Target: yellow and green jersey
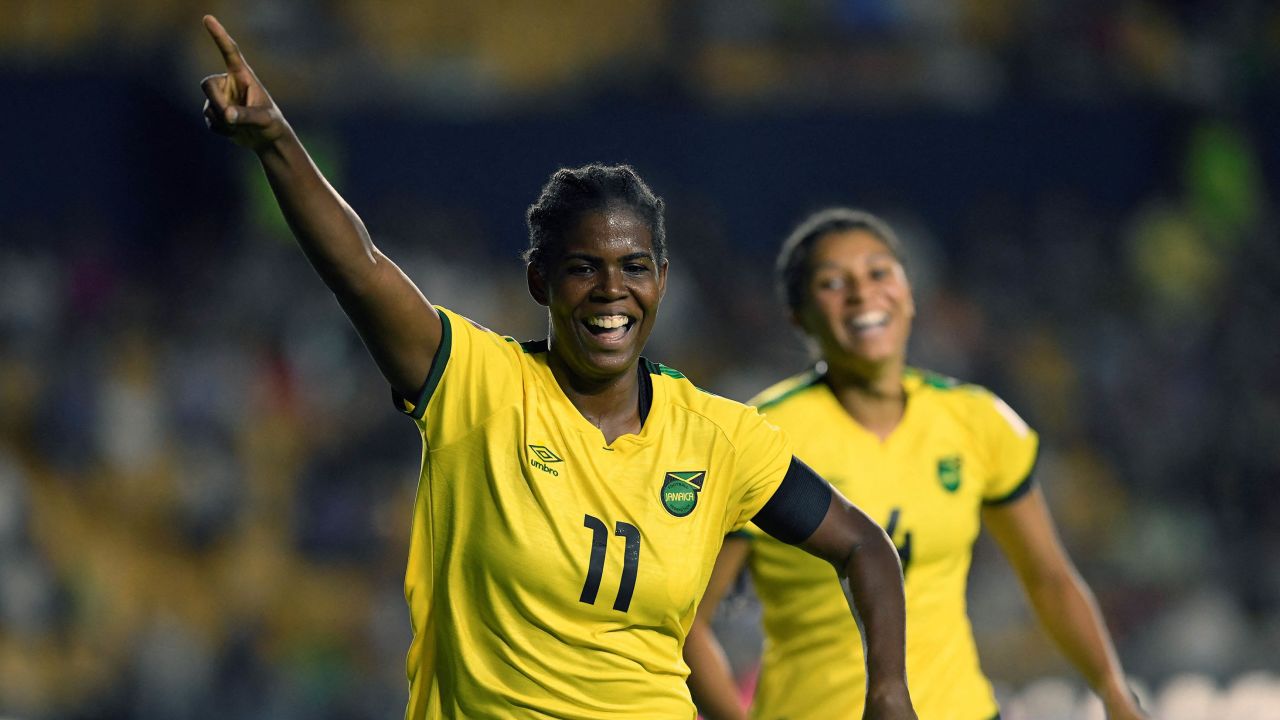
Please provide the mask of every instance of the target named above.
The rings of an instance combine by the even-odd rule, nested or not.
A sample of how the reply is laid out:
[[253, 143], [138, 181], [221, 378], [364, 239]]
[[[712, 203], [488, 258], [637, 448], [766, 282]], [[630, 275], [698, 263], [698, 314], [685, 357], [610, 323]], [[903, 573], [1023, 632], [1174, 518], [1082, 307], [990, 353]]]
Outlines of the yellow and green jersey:
[[[965, 602], [966, 581], [983, 504], [1007, 502], [1027, 491], [1037, 450], [1037, 436], [1003, 401], [985, 389], [910, 369], [902, 381], [908, 398], [900, 424], [883, 442], [848, 416], [818, 372], [805, 373], [771, 387], [753, 400], [767, 418], [794, 438], [796, 455], [885, 528], [899, 551], [904, 566], [907, 628], [907, 677], [920, 720], [984, 720], [997, 714], [993, 690], [980, 668]], [[762, 605], [765, 641], [752, 717], [761, 720], [829, 720], [861, 717], [866, 680], [862, 649], [841, 588], [833, 578], [830, 565], [748, 527], [753, 543], [748, 566]]]
[[793, 455], [789, 440], [754, 409], [698, 390], [676, 371], [642, 360], [642, 388], [650, 388], [648, 412], [641, 431], [606, 444], [602, 433], [581, 415], [558, 386], [547, 363], [546, 345], [518, 344], [445, 309], [438, 309], [445, 334], [422, 395], [413, 402], [398, 400], [419, 425], [424, 446], [405, 586], [414, 635], [407, 661], [410, 695], [406, 718], [694, 718], [695, 712], [686, 687], [682, 647], [724, 536], [747, 523], [780, 485]]

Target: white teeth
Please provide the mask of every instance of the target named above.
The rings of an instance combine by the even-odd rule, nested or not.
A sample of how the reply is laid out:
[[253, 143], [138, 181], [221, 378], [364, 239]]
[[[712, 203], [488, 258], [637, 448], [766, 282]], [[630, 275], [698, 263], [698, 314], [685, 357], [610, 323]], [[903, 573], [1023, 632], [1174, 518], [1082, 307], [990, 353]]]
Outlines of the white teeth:
[[860, 330], [886, 324], [888, 320], [888, 313], [884, 311], [873, 311], [861, 314], [853, 319], [853, 324], [855, 328]]
[[614, 329], [625, 326], [628, 322], [628, 318], [623, 315], [610, 315], [606, 316], [595, 316], [587, 318], [587, 324], [607, 329]]

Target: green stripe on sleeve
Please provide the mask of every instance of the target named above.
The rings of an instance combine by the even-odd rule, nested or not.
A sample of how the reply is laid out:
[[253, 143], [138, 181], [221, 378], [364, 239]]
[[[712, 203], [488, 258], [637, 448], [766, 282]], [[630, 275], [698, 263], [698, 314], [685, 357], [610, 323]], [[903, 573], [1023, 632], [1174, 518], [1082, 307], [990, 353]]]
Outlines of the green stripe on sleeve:
[[1013, 490], [998, 498], [984, 500], [983, 505], [988, 507], [1005, 505], [1018, 499], [1027, 493], [1034, 487], [1035, 471], [1038, 464], [1039, 454], [1037, 450], [1037, 454], [1033, 461], [1031, 467], [1024, 478]]
[[441, 337], [440, 342], [424, 385], [413, 403], [412, 411], [406, 410], [404, 401], [393, 390], [393, 396], [397, 409], [408, 414], [416, 420], [420, 420], [424, 415], [426, 407], [438, 385], [451, 355], [452, 336], [451, 323], [446, 313], [436, 308], [437, 313], [441, 321]]
[[823, 374], [815, 370], [811, 370], [799, 377], [796, 385], [783, 391], [772, 397], [759, 399], [754, 403], [756, 408], [762, 412], [779, 404], [793, 396], [814, 386], [822, 380]]

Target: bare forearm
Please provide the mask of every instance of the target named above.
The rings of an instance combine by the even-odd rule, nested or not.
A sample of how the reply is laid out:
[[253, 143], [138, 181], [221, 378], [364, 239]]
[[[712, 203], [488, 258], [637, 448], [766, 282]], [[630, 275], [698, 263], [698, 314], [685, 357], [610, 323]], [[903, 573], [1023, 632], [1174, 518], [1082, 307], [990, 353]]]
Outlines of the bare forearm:
[[340, 296], [360, 293], [360, 286], [373, 274], [381, 257], [374, 247], [363, 223], [355, 212], [332, 187], [314, 164], [295, 134], [289, 128], [279, 140], [258, 151], [258, 156], [285, 219], [306, 256], [328, 286]]
[[859, 545], [845, 562], [842, 583], [864, 636], [866, 651], [869, 700], [876, 696], [901, 692], [906, 683], [905, 660], [905, 603], [902, 588], [902, 573], [896, 551], [882, 532], [878, 532]]
[[1041, 489], [1033, 487], [1030, 492], [1013, 502], [983, 508], [983, 522], [1010, 561], [1040, 621], [1066, 658], [1074, 665], [1104, 702], [1108, 718], [1115, 720], [1131, 720], [1144, 717], [1128, 688], [1118, 659], [1093, 595], [1075, 570], [1059, 540]]
[[851, 504], [837, 492], [831, 491], [827, 513], [820, 525], [801, 545], [807, 551], [830, 562], [839, 574], [846, 596], [864, 642], [868, 683], [863, 719], [899, 718], [916, 719], [906, 684], [905, 659], [905, 604], [902, 572], [896, 550], [882, 529], [863, 512]]
[[711, 627], [700, 621], [695, 623], [685, 645], [684, 656], [691, 672], [688, 682], [692, 697], [702, 716], [708, 720], [745, 720], [746, 714], [741, 705], [736, 684], [728, 660]]
[[281, 139], [257, 153], [286, 220], [305, 255], [342, 306], [385, 377], [398, 392], [409, 398], [422, 386], [439, 340], [439, 325], [425, 298], [407, 276], [374, 246], [361, 219], [324, 178], [290, 129]]
[[1064, 655], [1082, 675], [1093, 690], [1105, 700], [1118, 694], [1127, 696], [1129, 692], [1120, 663], [1093, 595], [1077, 574], [1071, 572], [1058, 577], [1039, 581], [1026, 587], [1028, 597], [1041, 623]]
[[201, 20], [223, 57], [227, 72], [208, 76], [200, 84], [206, 98], [203, 114], [210, 129], [257, 153], [282, 212], [305, 255], [336, 296], [388, 381], [402, 396], [413, 397], [421, 389], [442, 338], [442, 322], [414, 283], [374, 247], [362, 222], [318, 170], [231, 37], [213, 15]]

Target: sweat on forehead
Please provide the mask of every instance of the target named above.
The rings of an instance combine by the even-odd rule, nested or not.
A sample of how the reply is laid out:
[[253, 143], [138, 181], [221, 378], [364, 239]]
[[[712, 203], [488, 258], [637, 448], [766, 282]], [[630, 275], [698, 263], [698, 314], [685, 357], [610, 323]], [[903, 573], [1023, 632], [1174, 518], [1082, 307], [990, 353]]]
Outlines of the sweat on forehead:
[[612, 206], [599, 210], [590, 210], [582, 213], [564, 235], [548, 239], [541, 252], [550, 263], [567, 256], [582, 256], [621, 255], [654, 259], [651, 231], [647, 223], [627, 206]]

